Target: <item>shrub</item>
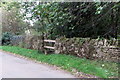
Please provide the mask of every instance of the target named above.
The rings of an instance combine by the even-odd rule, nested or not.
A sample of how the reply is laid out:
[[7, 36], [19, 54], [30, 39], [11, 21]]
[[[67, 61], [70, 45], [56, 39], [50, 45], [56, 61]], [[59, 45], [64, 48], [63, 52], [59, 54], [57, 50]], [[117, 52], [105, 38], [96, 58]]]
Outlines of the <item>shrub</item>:
[[11, 34], [13, 33], [8, 32], [4, 32], [2, 35], [2, 45], [10, 45], [11, 43], [11, 41], [10, 41], [13, 35]]

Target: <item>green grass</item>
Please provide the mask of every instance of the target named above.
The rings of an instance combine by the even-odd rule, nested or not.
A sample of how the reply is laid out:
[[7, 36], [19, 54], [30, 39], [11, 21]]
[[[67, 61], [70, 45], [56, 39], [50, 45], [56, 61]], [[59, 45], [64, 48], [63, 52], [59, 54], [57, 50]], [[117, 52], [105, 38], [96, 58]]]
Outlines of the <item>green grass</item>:
[[[94, 61], [85, 59], [76, 57], [75, 56], [60, 54], [52, 54], [46, 55], [41, 52], [39, 54], [38, 51], [29, 49], [19, 48], [21, 47], [9, 46], [2, 46], [2, 49], [5, 51], [11, 52], [16, 54], [20, 54], [20, 55], [34, 59], [38, 61], [44, 62], [47, 63], [61, 67], [63, 69], [70, 71], [72, 71], [72, 69], [75, 69], [81, 72], [82, 72], [93, 75], [103, 78], [104, 78], [113, 77], [111, 76], [117, 77], [118, 75], [118, 65], [119, 64], [110, 62]], [[103, 67], [101, 66], [104, 65]]]
[[0, 46], [0, 49], [2, 49], [2, 46]]

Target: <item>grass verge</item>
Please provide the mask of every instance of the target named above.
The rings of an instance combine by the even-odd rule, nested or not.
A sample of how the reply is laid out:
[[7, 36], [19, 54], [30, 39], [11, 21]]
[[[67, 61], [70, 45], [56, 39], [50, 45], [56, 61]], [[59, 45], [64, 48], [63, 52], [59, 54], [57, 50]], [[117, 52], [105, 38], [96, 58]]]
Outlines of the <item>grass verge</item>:
[[2, 46], [2, 50], [10, 52], [17, 54], [19, 54], [23, 56], [31, 58], [36, 60], [39, 61], [47, 63], [61, 67], [61, 68], [66, 70], [71, 71], [74, 69], [75, 69], [80, 72], [82, 72], [93, 75], [103, 78], [114, 77], [118, 77], [118, 63], [107, 62], [99, 61], [94, 61], [81, 58], [79, 58], [74, 56], [61, 54], [54, 54], [46, 55], [41, 52], [37, 53], [39, 52], [36, 50], [27, 49], [14, 46]]

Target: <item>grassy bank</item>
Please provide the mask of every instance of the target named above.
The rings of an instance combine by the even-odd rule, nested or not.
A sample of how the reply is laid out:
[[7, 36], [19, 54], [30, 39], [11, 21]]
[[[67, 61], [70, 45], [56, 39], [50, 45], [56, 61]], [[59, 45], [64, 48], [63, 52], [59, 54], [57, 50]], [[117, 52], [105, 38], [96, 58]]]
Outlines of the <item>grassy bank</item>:
[[29, 49], [19, 48], [21, 47], [9, 46], [2, 46], [2, 49], [5, 51], [11, 52], [16, 54], [20, 54], [20, 55], [28, 57], [36, 60], [39, 61], [47, 63], [61, 67], [66, 70], [71, 71], [73, 70], [71, 69], [75, 69], [81, 72], [82, 72], [93, 75], [103, 78], [106, 78], [114, 76], [117, 77], [118, 75], [118, 65], [117, 63], [105, 62], [97, 61], [93, 61], [85, 59], [82, 59], [74, 56], [61, 54], [54, 54], [46, 55], [41, 52], [42, 53], [38, 53], [38, 51]]

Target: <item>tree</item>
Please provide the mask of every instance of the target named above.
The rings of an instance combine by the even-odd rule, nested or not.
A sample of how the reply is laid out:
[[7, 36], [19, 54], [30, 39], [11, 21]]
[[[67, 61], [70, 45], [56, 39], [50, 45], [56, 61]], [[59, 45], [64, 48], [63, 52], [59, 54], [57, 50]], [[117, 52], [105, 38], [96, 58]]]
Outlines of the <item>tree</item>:
[[[39, 2], [40, 3], [34, 2], [29, 3], [25, 2], [27, 3], [23, 3], [23, 7], [25, 15], [25, 19], [29, 20], [34, 22], [36, 24], [32, 27], [38, 31], [43, 33], [44, 34], [48, 34], [48, 36], [52, 39], [53, 37], [53, 39], [60, 36], [73, 37], [86, 37], [97, 38], [98, 36], [106, 38], [108, 38], [112, 37], [117, 38], [117, 33], [118, 33], [120, 17], [117, 16], [120, 14], [119, 8], [120, 6], [119, 2], [113, 3], [115, 2], [86, 2], [71, 2], [73, 3], [67, 2], [56, 3], [48, 2], [43, 3]], [[30, 15], [29, 17], [26, 15]]]
[[[31, 19], [32, 21], [36, 20], [36, 25], [39, 25], [36, 27], [35, 25], [35, 28], [39, 29], [37, 30], [43, 32], [47, 34], [51, 33], [50, 34], [51, 38], [54, 38], [51, 36], [60, 35], [61, 35], [59, 32], [58, 28], [61, 26], [62, 26], [71, 18], [69, 14], [69, 13], [66, 12], [66, 13], [62, 11], [62, 9], [59, 5], [59, 3], [44, 3], [44, 4], [39, 2], [39, 4], [35, 3], [24, 3], [23, 7], [24, 6], [27, 6], [28, 8], [24, 7], [25, 11], [25, 13], [28, 12], [27, 14], [32, 14], [32, 16], [27, 19]], [[62, 31], [60, 30], [60, 32], [64, 32]], [[32, 6], [30, 5], [33, 4]], [[29, 12], [28, 10], [29, 9]]]
[[20, 3], [16, 2], [3, 2], [2, 4], [1, 2], [2, 12], [2, 32], [10, 32], [16, 34], [21, 34], [25, 31], [23, 30], [28, 26], [28, 22], [27, 24], [24, 20], [23, 22], [23, 17], [21, 16], [20, 9]]

